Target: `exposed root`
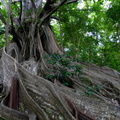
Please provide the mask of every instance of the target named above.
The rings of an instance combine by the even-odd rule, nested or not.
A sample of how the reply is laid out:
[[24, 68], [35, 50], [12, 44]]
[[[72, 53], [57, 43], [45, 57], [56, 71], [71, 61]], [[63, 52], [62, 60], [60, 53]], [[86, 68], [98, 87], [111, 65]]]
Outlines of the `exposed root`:
[[[9, 92], [13, 77], [15, 72], [17, 72], [19, 81], [20, 89], [19, 88], [20, 98], [20, 102], [23, 102], [23, 104], [27, 105], [30, 110], [31, 111], [37, 115], [38, 119], [43, 120], [78, 120], [89, 120], [100, 119], [104, 118], [105, 119], [110, 118], [118, 120], [120, 116], [119, 113], [120, 109], [119, 104], [119, 94], [120, 96], [119, 87], [119, 76], [112, 77], [115, 75], [111, 74], [105, 74], [105, 70], [101, 68], [93, 68], [97, 66], [91, 65], [91, 68], [87, 69], [87, 65], [83, 70], [83, 74], [81, 77], [75, 76], [73, 78], [69, 76], [64, 77], [64, 81], [71, 81], [71, 85], [70, 89], [69, 86], [64, 86], [60, 80], [59, 77], [56, 78], [52, 81], [42, 78], [45, 74], [46, 75], [50, 73], [46, 70], [50, 70], [54, 73], [51, 69], [52, 69], [52, 65], [50, 68], [44, 61], [45, 65], [43, 65], [44, 58], [43, 60], [36, 61], [36, 59], [32, 58], [27, 61], [25, 61], [20, 64], [12, 57], [7, 54], [6, 53], [4, 49], [3, 48], [2, 58], [0, 61], [0, 65], [3, 69], [3, 77], [1, 77], [1, 82], [6, 88], [7, 93]], [[12, 105], [14, 97], [13, 96], [14, 92], [11, 91], [10, 103], [9, 106], [15, 109]], [[93, 69], [97, 69], [98, 73], [97, 71]], [[17, 102], [16, 100], [15, 103]], [[104, 111], [104, 116], [103, 114]]]

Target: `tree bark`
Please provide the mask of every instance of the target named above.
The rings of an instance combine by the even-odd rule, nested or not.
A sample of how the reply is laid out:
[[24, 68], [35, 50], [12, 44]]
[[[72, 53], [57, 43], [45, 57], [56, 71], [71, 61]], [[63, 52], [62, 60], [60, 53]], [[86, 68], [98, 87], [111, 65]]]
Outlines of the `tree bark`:
[[[109, 68], [103, 67], [99, 67], [93, 64], [79, 63], [73, 62], [72, 65], [80, 65], [84, 66], [82, 71], [83, 75], [80, 77], [76, 75], [75, 77], [68, 76], [62, 79], [69, 81], [73, 81], [71, 87], [64, 86], [61, 82], [57, 77], [51, 81], [42, 77], [47, 74], [47, 75], [51, 74], [47, 71], [53, 70], [55, 66], [47, 64], [44, 55], [51, 55], [55, 53], [58, 54], [63, 55], [63, 53], [59, 47], [55, 39], [49, 23], [52, 14], [56, 12], [57, 9], [64, 4], [68, 0], [60, 0], [59, 2], [50, 0], [46, 1], [44, 6], [42, 5], [43, 1], [33, 0], [26, 0], [21, 2], [20, 7], [21, 11], [18, 20], [19, 25], [16, 25], [15, 22], [10, 26], [10, 30], [9, 32], [13, 37], [12, 41], [8, 44], [7, 49], [7, 54], [5, 46], [0, 52], [0, 84], [4, 85], [2, 92], [6, 97], [2, 100], [1, 105], [1, 114], [9, 119], [16, 120], [26, 120], [30, 119], [35, 120], [35, 119], [42, 120], [84, 120], [107, 119], [111, 118], [115, 120], [118, 120], [120, 117], [119, 113], [120, 109], [119, 105], [120, 103], [120, 84], [119, 80], [120, 78], [119, 73]], [[16, 74], [19, 85], [17, 85], [16, 81], [12, 82]], [[85, 96], [91, 91], [87, 91], [90, 90], [94, 93], [89, 97]], [[0, 15], [0, 19], [5, 23], [4, 19]], [[19, 92], [19, 100], [15, 100], [15, 96], [18, 97]], [[70, 0], [68, 3], [75, 2]], [[57, 68], [61, 67], [58, 64]], [[51, 72], [55, 75], [57, 73]], [[9, 99], [9, 105], [7, 104]], [[10, 92], [10, 97], [8, 96]], [[14, 108], [14, 103], [16, 103]], [[16, 88], [19, 87], [19, 89]]]

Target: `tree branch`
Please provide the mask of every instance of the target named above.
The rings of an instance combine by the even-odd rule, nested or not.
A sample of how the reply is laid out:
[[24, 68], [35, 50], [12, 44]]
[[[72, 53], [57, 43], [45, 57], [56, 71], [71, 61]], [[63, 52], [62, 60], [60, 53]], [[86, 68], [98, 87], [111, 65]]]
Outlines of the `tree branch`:
[[8, 7], [5, 1], [3, 0], [1, 0], [1, 1], [4, 6], [7, 11], [8, 9]]
[[66, 3], [69, 4], [79, 1], [77, 0], [71, 0]]
[[9, 36], [8, 38], [10, 24], [10, 20], [12, 19], [11, 16], [11, 6], [12, 0], [9, 0], [7, 7], [7, 20], [5, 28], [5, 32], [6, 42], [6, 52], [8, 52], [8, 42]]
[[63, 21], [62, 20], [61, 18], [52, 16], [51, 18], [59, 21]]
[[[43, 12], [43, 16], [41, 20], [42, 20], [42, 22], [49, 17], [55, 12], [56, 12], [58, 8], [62, 6], [67, 0], [61, 0], [63, 1], [56, 3], [53, 7], [52, 5], [52, 9], [49, 11], [48, 12], [47, 16], [45, 13], [45, 16]], [[50, 7], [50, 6], [49, 5], [49, 7]]]
[[22, 0], [20, 0], [20, 9], [19, 20], [21, 23], [22, 11]]
[[[97, 12], [105, 12], [105, 11], [100, 11], [100, 10], [92, 10], [92, 9], [77, 9], [77, 10], [75, 10], [75, 11], [97, 11]], [[72, 10], [71, 10], [72, 11]], [[74, 10], [73, 10], [74, 11]]]
[[37, 3], [37, 8], [41, 8], [42, 6], [42, 0], [38, 0]]
[[23, 0], [25, 1], [21, 0], [22, 4], [22, 10], [21, 21], [23, 21], [23, 20], [26, 16], [26, 12], [28, 11], [29, 7], [29, 0]]
[[[73, 10], [65, 10], [68, 11], [88, 11], [95, 12], [93, 11], [100, 12], [106, 12], [104, 11], [97, 10], [87, 9], [75, 9]], [[61, 11], [60, 9], [59, 11]]]
[[35, 4], [33, 0], [30, 0], [34, 9], [35, 11], [36, 9], [36, 8]]
[[22, 0], [17, 0], [13, 2], [10, 4], [14, 4], [21, 1]]

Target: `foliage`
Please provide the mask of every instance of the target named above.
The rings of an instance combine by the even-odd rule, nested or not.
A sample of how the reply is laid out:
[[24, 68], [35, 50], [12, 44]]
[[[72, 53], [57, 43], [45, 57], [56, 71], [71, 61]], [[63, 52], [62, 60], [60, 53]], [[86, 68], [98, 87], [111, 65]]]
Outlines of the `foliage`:
[[7, 120], [4, 118], [0, 117], [0, 120]]
[[107, 10], [106, 15], [114, 21], [112, 22], [120, 22], [120, 5], [117, 5], [113, 6]]
[[99, 92], [103, 87], [103, 85], [92, 85], [90, 80], [87, 78], [86, 77], [82, 77], [81, 80], [81, 82], [85, 87], [86, 88], [84, 93], [83, 94], [87, 96], [88, 97], [89, 97], [94, 94], [99, 94]]
[[[59, 10], [57, 14], [55, 14], [60, 20], [53, 25], [53, 29], [54, 31], [59, 44], [66, 52], [67, 53], [73, 53], [77, 56], [76, 57], [81, 59], [81, 61], [86, 62], [88, 62], [96, 64], [100, 66], [107, 66], [117, 70], [118, 71], [120, 71], [120, 27], [119, 23], [120, 5], [119, 1], [115, 0], [116, 1], [109, 0], [111, 1], [100, 0], [96, 1], [92, 0], [87, 0], [89, 1], [82, 1], [77, 4], [65, 5]], [[62, 34], [59, 33], [61, 32]]]
[[5, 28], [1, 27], [0, 30], [0, 35], [5, 33]]
[[[60, 8], [57, 12], [53, 14], [53, 18], [57, 18], [55, 19], [51, 19], [51, 26], [54, 31], [56, 39], [60, 46], [66, 53], [75, 54], [76, 57], [81, 59], [82, 60], [80, 61], [93, 63], [102, 66], [107, 66], [117, 70], [118, 71], [120, 71], [120, 29], [119, 25], [120, 19], [120, 4], [119, 0], [87, 0], [83, 1], [84, 0], [71, 4], [66, 4]], [[0, 48], [4, 46], [5, 44], [5, 34], [4, 27], [1, 21], [0, 22]], [[15, 4], [11, 4], [12, 14], [12, 16], [18, 16], [20, 9], [20, 4], [21, 3], [17, 2]], [[7, 18], [7, 13], [4, 7], [0, 1], [0, 11], [4, 17], [6, 20]]]
[[[82, 74], [82, 66], [77, 64], [73, 64], [73, 62], [78, 61], [78, 59], [73, 58], [65, 54], [66, 55], [62, 55], [54, 53], [54, 54], [44, 56], [45, 59], [47, 59], [47, 63], [51, 65], [53, 65], [53, 69], [48, 72], [57, 71], [54, 73], [58, 73], [56, 74], [51, 74], [44, 77], [47, 78], [57, 78], [59, 79], [64, 78], [68, 76], [72, 77], [76, 75], [79, 76]], [[67, 85], [70, 83], [65, 82], [62, 84]]]
[[[61, 9], [57, 9], [64, 4], [64, 0], [62, 1], [56, 1], [59, 3], [51, 4], [55, 1], [43, 0], [46, 2], [45, 6], [42, 4], [40, 4], [43, 9], [40, 14], [36, 7], [37, 3], [31, 0], [31, 4], [29, 4], [30, 2], [22, 1], [10, 1], [13, 2], [18, 2], [17, 7], [15, 4], [17, 3], [8, 3], [8, 0], [6, 0], [8, 5], [8, 10], [5, 10], [9, 13], [0, 12], [1, 14], [0, 18], [5, 25], [6, 25], [6, 33], [10, 32], [13, 36], [12, 42], [15, 42], [17, 46], [14, 51], [14, 46], [10, 46], [10, 48], [6, 42], [6, 52], [18, 61], [17, 63], [14, 59], [10, 59], [13, 61], [13, 65], [9, 67], [8, 64], [4, 63], [9, 62], [4, 59], [6, 57], [2, 58], [2, 65], [4, 68], [4, 74], [9, 68], [12, 69], [15, 65], [19, 68], [9, 72], [10, 78], [13, 71], [17, 71], [19, 74], [16, 78], [21, 79], [20, 84], [24, 91], [20, 91], [23, 96], [25, 101], [31, 102], [31, 106], [27, 106], [37, 115], [38, 119], [59, 119], [59, 115], [64, 117], [62, 119], [81, 119], [81, 116], [73, 113], [78, 113], [82, 112], [77, 109], [76, 108], [75, 104], [78, 98], [76, 93], [76, 98], [71, 102], [70, 98], [75, 97], [75, 91], [82, 91], [81, 86], [85, 92], [85, 96], [89, 96], [93, 94], [97, 94], [101, 88], [94, 83], [90, 84], [91, 80], [84, 79], [81, 84], [79, 80], [78, 83], [76, 79], [80, 78], [82, 67], [79, 63], [76, 63], [76, 61], [90, 62], [95, 63], [99, 65], [108, 65], [113, 68], [119, 69], [119, 45], [120, 40], [119, 29], [119, 22], [112, 22], [115, 20], [108, 16], [106, 12], [109, 11], [104, 7], [104, 3], [107, 0], [89, 0], [81, 1], [85, 5], [79, 9], [79, 4], [76, 3], [68, 6], [67, 2]], [[61, 54], [63, 53], [60, 50], [57, 45], [49, 25], [51, 14], [56, 11], [58, 12], [53, 15], [58, 21], [56, 22], [57, 26], [53, 27], [59, 42], [63, 50], [70, 54], [75, 54], [74, 59], [66, 54], [62, 55], [56, 54], [57, 52]], [[60, 90], [55, 88], [56, 87], [49, 83], [44, 79], [40, 78], [43, 75], [50, 80], [59, 80], [63, 85], [68, 86], [77, 87], [72, 90], [68, 90], [62, 91], [65, 89]], [[102, 71], [103, 78], [102, 77], [100, 81], [98, 74], [96, 78], [100, 84], [106, 76], [103, 74], [106, 72]], [[110, 93], [114, 92], [117, 96], [116, 90], [118, 89], [114, 84], [112, 88], [116, 88]], [[94, 78], [94, 74], [89, 75], [85, 71], [85, 75], [91, 78]], [[5, 29], [1, 29], [1, 35], [5, 33]], [[9, 35], [6, 34], [6, 41], [8, 42]], [[41, 58], [43, 54], [50, 54], [45, 56], [44, 55], [44, 60]], [[116, 58], [118, 65], [116, 65], [116, 62], [112, 63]], [[110, 84], [109, 78], [105, 80]], [[0, 22], [0, 28], [4, 27]], [[60, 94], [62, 99], [65, 99], [62, 102], [60, 98]], [[66, 108], [73, 108], [72, 111]], [[13, 15], [15, 18], [17, 15], [17, 19], [13, 19]], [[109, 93], [108, 92], [107, 87], [105, 93]], [[61, 91], [66, 94], [61, 95]], [[11, 103], [12, 99], [9, 99], [9, 103]], [[85, 113], [84, 116], [90, 118]], [[41, 117], [41, 113], [45, 114]], [[7, 22], [9, 23], [4, 22], [4, 18]], [[11, 58], [7, 53], [8, 58]], [[29, 99], [30, 96], [34, 99]], [[86, 98], [83, 102], [86, 103]], [[45, 104], [40, 104], [44, 101]], [[38, 108], [33, 106], [38, 105]], [[92, 115], [95, 116], [96, 112]], [[118, 49], [116, 52], [116, 46]], [[39, 85], [35, 84], [39, 82]], [[31, 92], [29, 96], [28, 92]], [[73, 95], [69, 95], [70, 92]], [[105, 94], [106, 101], [108, 97], [107, 98]], [[57, 108], [57, 114], [55, 113]], [[40, 112], [34, 112], [39, 110]], [[102, 94], [104, 97], [104, 92]], [[113, 97], [114, 94], [110, 96]], [[53, 54], [50, 53], [56, 52]], [[11, 47], [13, 48], [11, 51]], [[34, 107], [32, 110], [32, 106]], [[51, 48], [54, 47], [54, 49]], [[102, 96], [99, 97], [102, 98]], [[102, 101], [99, 102], [102, 103]]]

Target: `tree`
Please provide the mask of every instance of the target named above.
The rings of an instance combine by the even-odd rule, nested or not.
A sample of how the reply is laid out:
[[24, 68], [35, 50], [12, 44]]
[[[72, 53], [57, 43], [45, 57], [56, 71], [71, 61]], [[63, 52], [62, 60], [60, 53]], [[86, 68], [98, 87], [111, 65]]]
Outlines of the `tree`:
[[[110, 116], [114, 119], [119, 119], [118, 111], [120, 108], [112, 104], [108, 104], [107, 102], [119, 104], [120, 99], [119, 96], [120, 95], [119, 88], [120, 85], [119, 80], [119, 73], [109, 68], [105, 67], [99, 67], [95, 65], [91, 64], [83, 63], [78, 63], [79, 60], [66, 55], [59, 47], [56, 41], [53, 33], [51, 29], [50, 23], [52, 16], [61, 6], [72, 3], [77, 2], [77, 0], [48, 0], [44, 1], [40, 0], [23, 0], [18, 1], [14, 0], [5, 1], [1, 0], [1, 4], [4, 5], [6, 13], [6, 17], [3, 13], [3, 11], [0, 12], [0, 19], [5, 27], [6, 42], [6, 46], [0, 50], [0, 67], [3, 69], [0, 69], [1, 83], [1, 90], [6, 96], [1, 103], [2, 115], [9, 119], [16, 120], [16, 119], [25, 120], [29, 119], [48, 120], [94, 120], [94, 118], [99, 119], [105, 118], [106, 119]], [[103, 107], [105, 112], [107, 112], [109, 107], [112, 107], [110, 112], [104, 114], [104, 115], [108, 114], [108, 116], [103, 116], [103, 114], [101, 111]], [[95, 102], [101, 105], [102, 107], [95, 106]], [[84, 75], [80, 76], [81, 70]], [[87, 113], [82, 112], [87, 109]], [[12, 38], [11, 42], [8, 38]], [[116, 107], [116, 111], [112, 110]], [[3, 28], [2, 30], [3, 34], [4, 32]], [[97, 107], [98, 111], [95, 111]], [[111, 112], [115, 112], [113, 115]], [[83, 66], [84, 70], [82, 71]], [[9, 112], [9, 114], [5, 113]], [[100, 74], [96, 73], [99, 72]]]
[[[69, 53], [73, 52], [75, 53], [77, 57], [81, 58], [81, 60], [85, 62], [89, 62], [102, 66], [107, 66], [118, 71], [120, 71], [119, 52], [119, 23], [119, 2], [115, 3], [112, 1], [102, 1], [98, 0], [100, 1], [84, 1], [79, 4], [74, 3], [66, 6], [62, 6], [56, 15], [56, 16], [60, 16], [62, 20], [58, 22], [54, 28], [54, 30], [58, 41], [62, 48], [65, 48], [67, 53], [69, 52]], [[63, 33], [61, 38], [59, 38], [59, 30], [60, 28]], [[105, 51], [107, 51], [107, 54], [104, 54]], [[65, 13], [61, 11], [66, 11]]]

